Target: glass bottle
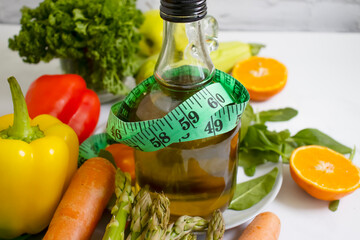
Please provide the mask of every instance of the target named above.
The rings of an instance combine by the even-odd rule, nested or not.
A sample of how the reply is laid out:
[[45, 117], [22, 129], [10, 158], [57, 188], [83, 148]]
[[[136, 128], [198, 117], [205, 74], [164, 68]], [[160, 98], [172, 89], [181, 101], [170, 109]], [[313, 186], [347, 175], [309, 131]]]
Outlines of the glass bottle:
[[[172, 144], [160, 150], [152, 152], [143, 152], [135, 149], [136, 179], [136, 187], [140, 188], [149, 185], [151, 192], [164, 192], [170, 201], [170, 209], [172, 217], [187, 215], [207, 217], [216, 209], [225, 210], [232, 198], [236, 181], [238, 132], [239, 125], [231, 131], [220, 135], [197, 140]], [[215, 73], [215, 69], [208, 52], [217, 43], [209, 36], [205, 36], [204, 25], [214, 26], [211, 18], [204, 18], [206, 14], [206, 0], [183, 0], [177, 1], [161, 0], [160, 14], [164, 21], [164, 37], [162, 49], [156, 65], [154, 74], [156, 82], [148, 92], [137, 99], [136, 107], [131, 109], [128, 121], [141, 121], [160, 118], [164, 116], [195, 93], [211, 83]]]

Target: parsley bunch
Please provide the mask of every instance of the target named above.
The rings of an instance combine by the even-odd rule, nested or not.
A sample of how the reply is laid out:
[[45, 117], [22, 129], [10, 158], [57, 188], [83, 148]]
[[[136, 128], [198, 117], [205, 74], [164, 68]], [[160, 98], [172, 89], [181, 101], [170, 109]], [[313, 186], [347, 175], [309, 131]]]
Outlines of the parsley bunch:
[[121, 83], [125, 76], [133, 76], [137, 68], [137, 56], [138, 46], [141, 36], [138, 30], [143, 20], [143, 15], [136, 7], [136, 0], [44, 0], [35, 10], [27, 7], [22, 8], [21, 29], [19, 34], [9, 39], [9, 48], [18, 51], [24, 62], [31, 63], [48, 62], [54, 58], [67, 59], [71, 62], [72, 72], [83, 76], [87, 83], [88, 87], [96, 91], [105, 90], [114, 94], [126, 94], [129, 90]]

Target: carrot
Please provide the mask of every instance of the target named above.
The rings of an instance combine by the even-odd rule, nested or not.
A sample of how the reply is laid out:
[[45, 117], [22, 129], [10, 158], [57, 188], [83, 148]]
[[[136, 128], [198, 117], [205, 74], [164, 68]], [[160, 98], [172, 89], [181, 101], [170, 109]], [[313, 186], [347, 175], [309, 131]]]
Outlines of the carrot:
[[245, 229], [239, 239], [240, 240], [277, 240], [280, 234], [280, 220], [277, 215], [271, 212], [265, 212], [257, 215], [254, 219]]
[[107, 159], [96, 157], [86, 161], [77, 171], [73, 177], [68, 188], [56, 210], [43, 240], [65, 240], [75, 240], [90, 239], [91, 236], [109, 200], [115, 189], [115, 168]]

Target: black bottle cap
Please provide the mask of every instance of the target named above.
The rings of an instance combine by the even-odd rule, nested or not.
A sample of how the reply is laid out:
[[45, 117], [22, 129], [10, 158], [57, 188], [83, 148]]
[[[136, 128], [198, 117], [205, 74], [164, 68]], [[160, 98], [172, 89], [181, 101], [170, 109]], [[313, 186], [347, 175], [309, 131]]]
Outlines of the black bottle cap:
[[164, 20], [172, 22], [180, 22], [184, 23], [189, 22], [200, 20], [205, 17], [207, 13], [206, 0], [161, 0], [160, 11], [160, 15]]

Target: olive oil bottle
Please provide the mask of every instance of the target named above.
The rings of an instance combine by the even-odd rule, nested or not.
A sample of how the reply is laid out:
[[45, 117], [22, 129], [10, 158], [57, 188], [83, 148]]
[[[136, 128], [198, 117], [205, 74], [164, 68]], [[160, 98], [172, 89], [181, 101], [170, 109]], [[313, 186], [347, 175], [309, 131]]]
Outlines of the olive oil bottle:
[[[236, 178], [237, 164], [238, 125], [232, 130], [223, 134], [192, 141], [186, 141], [186, 135], [183, 142], [174, 143], [160, 150], [151, 152], [135, 151], [136, 177], [136, 186], [140, 188], [149, 185], [151, 192], [163, 192], [170, 200], [171, 216], [189, 215], [207, 217], [216, 209], [226, 209], [233, 196]], [[209, 52], [217, 43], [215, 39], [217, 31], [217, 26], [211, 18], [206, 18], [206, 0], [181, 0], [177, 1], [167, 0], [161, 0], [160, 14], [164, 21], [164, 39], [162, 49], [156, 65], [154, 75], [156, 82], [150, 90], [137, 99], [136, 107], [130, 110], [129, 121], [134, 122], [155, 119], [163, 117], [184, 101], [200, 90], [212, 83], [215, 71], [214, 66], [210, 59]], [[188, 116], [193, 121], [199, 120], [199, 115], [195, 112]], [[164, 141], [167, 136], [163, 134]]]

